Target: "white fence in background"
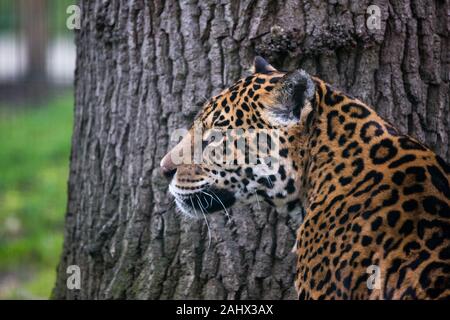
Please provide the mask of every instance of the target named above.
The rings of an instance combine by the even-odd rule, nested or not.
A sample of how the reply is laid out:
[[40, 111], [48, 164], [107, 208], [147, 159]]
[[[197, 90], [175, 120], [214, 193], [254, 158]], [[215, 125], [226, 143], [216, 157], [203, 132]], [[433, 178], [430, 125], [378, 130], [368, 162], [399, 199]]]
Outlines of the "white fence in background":
[[[49, 80], [56, 85], [70, 85], [73, 80], [75, 65], [76, 50], [72, 38], [58, 37], [60, 38], [51, 39], [47, 48], [47, 75]], [[27, 69], [27, 51], [26, 42], [22, 39], [11, 34], [0, 34], [0, 82], [11, 82], [16, 80], [23, 76]]]

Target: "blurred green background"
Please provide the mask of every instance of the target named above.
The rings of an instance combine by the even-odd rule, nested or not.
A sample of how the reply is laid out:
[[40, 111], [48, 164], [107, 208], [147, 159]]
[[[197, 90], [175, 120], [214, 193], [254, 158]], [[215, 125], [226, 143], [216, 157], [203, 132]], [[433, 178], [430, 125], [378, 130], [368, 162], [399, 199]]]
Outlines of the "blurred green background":
[[54, 284], [59, 257], [62, 250], [64, 217], [66, 206], [66, 198], [72, 125], [73, 103], [72, 90], [75, 49], [73, 43], [73, 32], [66, 27], [67, 7], [77, 1], [53, 0], [0, 0], [0, 299], [48, 299]]
[[9, 112], [7, 107], [1, 107], [0, 124], [0, 213], [0, 299], [11, 298], [48, 298], [55, 280], [55, 271], [62, 245], [62, 235], [66, 197], [66, 183], [68, 175], [68, 164], [72, 123], [72, 96], [68, 94], [63, 97], [54, 98], [48, 104], [19, 111]]

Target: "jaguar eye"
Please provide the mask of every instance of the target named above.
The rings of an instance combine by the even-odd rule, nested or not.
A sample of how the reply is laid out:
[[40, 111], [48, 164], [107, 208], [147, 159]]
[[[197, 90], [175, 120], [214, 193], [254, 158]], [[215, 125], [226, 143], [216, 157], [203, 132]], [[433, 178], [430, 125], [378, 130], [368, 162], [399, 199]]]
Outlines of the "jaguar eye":
[[203, 140], [202, 141], [202, 147], [203, 149], [210, 144], [215, 141], [215, 137], [214, 135], [210, 135], [210, 136]]
[[208, 144], [212, 143], [212, 142], [216, 141], [216, 136], [215, 135], [211, 135], [208, 139]]

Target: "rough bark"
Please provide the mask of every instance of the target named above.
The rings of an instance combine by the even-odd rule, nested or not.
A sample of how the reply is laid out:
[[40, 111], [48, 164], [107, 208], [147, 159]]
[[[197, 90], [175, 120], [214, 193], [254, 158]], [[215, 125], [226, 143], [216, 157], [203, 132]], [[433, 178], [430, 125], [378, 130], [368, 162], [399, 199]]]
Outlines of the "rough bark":
[[[76, 34], [77, 52], [75, 122], [73, 135], [64, 249], [53, 294], [53, 298], [114, 298], [167, 299], [173, 298], [280, 299], [295, 298], [294, 288], [295, 258], [291, 252], [297, 225], [290, 217], [270, 210], [254, 208], [233, 209], [231, 222], [222, 213], [208, 216], [212, 239], [209, 247], [207, 226], [203, 220], [187, 220], [175, 212], [165, 179], [160, 174], [158, 162], [172, 144], [169, 140], [172, 129], [189, 126], [203, 101], [246, 74], [255, 54], [261, 54], [276, 66], [286, 70], [301, 67], [376, 107], [378, 111], [402, 130], [427, 143], [446, 159], [450, 158], [449, 147], [450, 125], [449, 99], [450, 37], [449, 1], [314, 1], [276, 0], [223, 2], [217, 1], [101, 1], [81, 0], [82, 28]], [[378, 4], [382, 13], [381, 29], [373, 31], [366, 28], [366, 10], [369, 4]], [[68, 290], [66, 268], [70, 265], [80, 265], [82, 278], [81, 290]]]

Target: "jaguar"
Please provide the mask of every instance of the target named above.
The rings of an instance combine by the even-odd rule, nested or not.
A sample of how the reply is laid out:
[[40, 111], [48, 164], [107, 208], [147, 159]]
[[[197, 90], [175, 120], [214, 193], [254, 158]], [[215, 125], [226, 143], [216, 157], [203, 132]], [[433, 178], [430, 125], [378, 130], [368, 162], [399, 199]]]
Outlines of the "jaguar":
[[[279, 71], [261, 57], [255, 57], [252, 75], [239, 80], [206, 103], [197, 116], [193, 125], [179, 143], [161, 159], [161, 170], [170, 180], [169, 189], [180, 211], [188, 215], [200, 212], [207, 214], [252, 201], [256, 195], [269, 205], [300, 217], [294, 250], [297, 256], [295, 284], [299, 299], [450, 299], [450, 166], [439, 156], [417, 140], [402, 133], [363, 102], [300, 69], [289, 72]], [[254, 164], [236, 160], [257, 152], [254, 148], [237, 148], [237, 141], [242, 133], [254, 130], [270, 132], [266, 142], [276, 153], [274, 157], [259, 157]], [[232, 140], [216, 154], [235, 155], [232, 161], [210, 160], [184, 161], [194, 153], [196, 128], [200, 128], [197, 141], [205, 151], [211, 145], [217, 148]], [[218, 135], [213, 133], [225, 131], [233, 133]]]

